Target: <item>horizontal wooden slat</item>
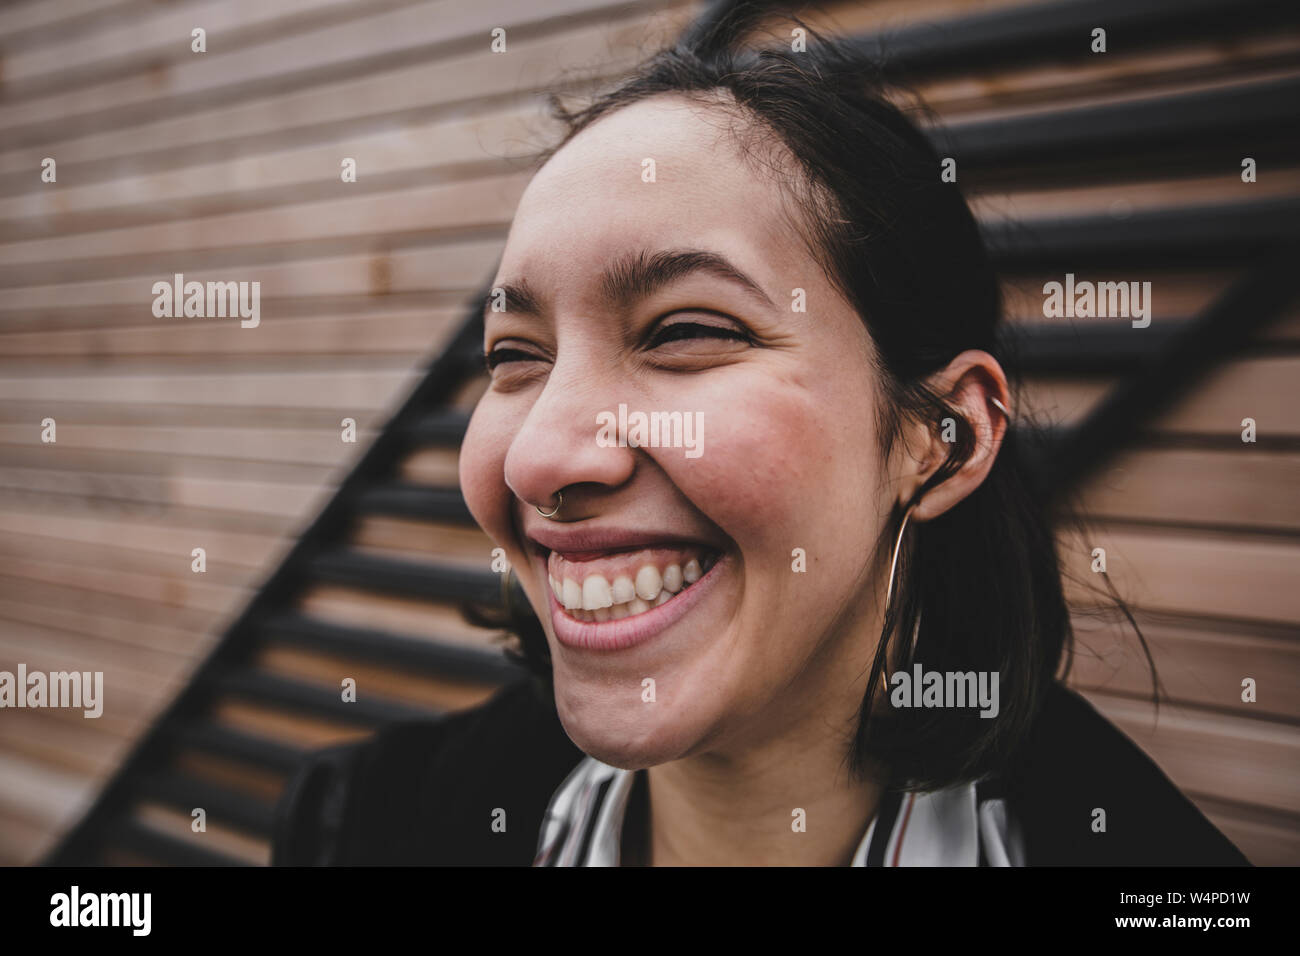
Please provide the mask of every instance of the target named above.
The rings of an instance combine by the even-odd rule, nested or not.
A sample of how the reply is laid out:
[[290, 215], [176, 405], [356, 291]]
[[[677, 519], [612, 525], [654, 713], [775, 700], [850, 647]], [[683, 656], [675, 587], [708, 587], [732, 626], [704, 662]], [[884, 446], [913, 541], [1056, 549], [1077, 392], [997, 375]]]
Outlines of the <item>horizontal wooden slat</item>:
[[[1067, 272], [1074, 272], [1076, 281], [1150, 282], [1153, 325], [1168, 317], [1183, 318], [1198, 314], [1224, 292], [1240, 274], [1240, 269], [1209, 266], [1198, 271], [1187, 266], [1154, 268], [1131, 266], [1117, 268], [1089, 269], [1067, 267], [1051, 272], [1035, 269], [1031, 275], [1007, 274], [1001, 280], [1006, 321], [1013, 323], [1064, 324], [1076, 327], [1089, 326], [1110, 319], [1044, 316], [1045, 295], [1042, 288], [1049, 282], [1065, 283]], [[1148, 330], [1133, 328], [1134, 336]]]
[[376, 484], [357, 494], [353, 500], [358, 512], [365, 515], [386, 515], [420, 521], [468, 525], [472, 523], [472, 518], [459, 487], [434, 487], [398, 482], [385, 482]]
[[[1231, 91], [1265, 85], [1272, 81], [1294, 79], [1297, 64], [1295, 56], [1283, 56], [1278, 62], [1241, 64], [1237, 69], [1229, 71], [1207, 71], [1190, 77], [1184, 76], [1178, 83], [1163, 83], [1157, 78], [1155, 82], [1139, 84], [1111, 84], [1109, 88], [1086, 91], [1082, 88], [1071, 90], [1072, 96], [1055, 97], [1049, 104], [1030, 104], [1011, 106], [1004, 102], [992, 103], [988, 109], [963, 113], [953, 126], [992, 119], [1008, 121], [1070, 110], [1081, 110], [1108, 106], [1135, 105], [1156, 97], [1174, 100], [1189, 95]], [[1149, 59], [1134, 57], [1130, 63], [1151, 65]], [[1090, 57], [1093, 62], [1102, 58]]]
[[1222, 799], [1240, 799], [1247, 793], [1253, 802], [1295, 813], [1300, 812], [1300, 738], [1293, 728], [1241, 717], [1197, 712], [1185, 708], [1163, 707], [1157, 720], [1153, 719], [1151, 706], [1094, 692], [1085, 694], [1100, 712], [1135, 740], [1182, 789]]
[[436, 709], [427, 702], [406, 702], [384, 697], [359, 695], [353, 700], [343, 701], [341, 687], [332, 687], [264, 670], [238, 670], [224, 673], [212, 679], [210, 689], [219, 694], [296, 713], [305, 713], [374, 728], [390, 722], [436, 716]]
[[[364, 412], [357, 411], [358, 425], [356, 446], [342, 442], [341, 418], [325, 427], [322, 420], [335, 414], [311, 410], [312, 426], [295, 428], [258, 428], [251, 415], [242, 427], [155, 427], [135, 425], [81, 424], [73, 414], [63, 418], [56, 407], [53, 412], [57, 425], [57, 442], [51, 445], [40, 441], [39, 418], [34, 425], [0, 425], [0, 443], [10, 455], [18, 444], [42, 452], [41, 462], [59, 466], [69, 461], [68, 452], [87, 453], [117, 451], [168, 456], [169, 460], [198, 459], [219, 459], [338, 466], [351, 462], [373, 437], [374, 431], [360, 427]], [[230, 419], [239, 419], [239, 410], [226, 407]], [[372, 421], [378, 410], [372, 410]]]
[[[169, 698], [181, 689], [189, 672], [162, 677], [119, 663], [123, 655], [109, 656], [114, 649], [106, 647], [92, 657], [79, 648], [74, 655], [65, 648], [46, 648], [38, 644], [45, 636], [34, 629], [24, 629], [0, 643], [0, 659], [4, 669], [14, 673], [19, 664], [25, 664], [29, 673], [73, 672], [103, 673], [102, 707], [115, 722], [119, 720], [138, 731], [142, 730], [145, 722], [157, 717], [161, 701]], [[105, 718], [85, 715], [88, 708], [60, 708], [56, 709], [60, 717], [74, 724], [80, 721], [99, 721]], [[20, 643], [29, 636], [37, 643]]]
[[[9, 533], [0, 538], [0, 553], [11, 558], [24, 558], [29, 560], [61, 562], [82, 567], [112, 567], [118, 570], [165, 578], [193, 579], [196, 575], [191, 566], [193, 559], [190, 551], [178, 553], [159, 552], [146, 549], [133, 549], [117, 545], [65, 539], [47, 535]], [[215, 554], [204, 572], [202, 580], [209, 584], [238, 588], [250, 585], [254, 573], [250, 568], [221, 560]]]
[[102, 717], [81, 725], [70, 722], [49, 719], [42, 710], [6, 710], [4, 721], [0, 721], [0, 749], [38, 761], [44, 766], [98, 780], [103, 779], [126, 756], [134, 735], [146, 729], [147, 721], [115, 722], [119, 731], [125, 726], [131, 733], [113, 733], [113, 724], [105, 724]]
[[327, 620], [321, 617], [286, 611], [269, 616], [256, 627], [261, 646], [267, 650], [282, 647], [304, 649], [312, 653], [324, 653], [400, 671], [428, 675], [458, 683], [497, 685], [519, 677], [519, 668], [497, 647], [473, 646], [457, 640], [394, 632], [374, 625], [358, 626]]
[[334, 408], [345, 409], [351, 406], [373, 410], [385, 407], [390, 401], [389, 396], [403, 392], [414, 383], [410, 372], [377, 372], [295, 373], [287, 369], [281, 374], [246, 374], [234, 380], [229, 376], [173, 375], [162, 374], [150, 376], [110, 374], [70, 377], [10, 377], [0, 380], [0, 399], [51, 400], [156, 403], [173, 403], [179, 394], [195, 404], [244, 406], [255, 405], [301, 406], [306, 395], [329, 395]]
[[[918, 23], [922, 24], [1003, 9], [1026, 8], [1042, 0], [874, 0], [868, 4], [856, 0], [828, 0], [800, 13], [800, 18], [816, 29], [836, 33], [854, 34], [880, 30], [898, 30]], [[784, 12], [779, 7], [774, 18], [778, 24], [785, 26]]]
[[204, 832], [197, 833], [192, 830], [193, 817], [188, 810], [182, 810], [153, 801], [142, 801], [135, 811], [135, 819], [146, 826], [175, 840], [201, 850], [219, 854], [246, 865], [267, 865], [269, 861], [269, 846], [266, 841], [224, 824], [219, 820], [207, 819]]
[[[530, 176], [517, 174], [382, 193], [348, 193], [347, 184], [339, 183], [339, 195], [312, 203], [283, 207], [270, 214], [264, 210], [97, 232], [46, 240], [34, 239], [0, 247], [0, 277], [6, 285], [46, 281], [74, 281], [86, 268], [109, 274], [125, 271], [115, 258], [131, 256], [126, 269], [137, 271], [142, 261], [159, 270], [178, 268], [191, 271], [210, 269], [208, 251], [268, 244], [277, 244], [458, 228], [487, 227], [504, 230]], [[26, 279], [21, 269], [9, 267], [61, 259], [74, 260], [78, 268], [45, 266]], [[96, 197], [91, 200], [100, 207], [114, 194], [102, 184], [81, 191]], [[77, 196], [59, 195], [61, 208], [75, 210]], [[94, 259], [116, 257], [102, 269], [94, 270]], [[6, 201], [0, 199], [0, 217], [5, 213]]]
[[[1173, 622], [1139, 614], [1139, 626], [1152, 654], [1163, 700], [1220, 711], [1228, 711], [1259, 719], [1300, 720], [1300, 645], [1293, 634], [1187, 617]], [[1074, 622], [1076, 644], [1069, 682], [1077, 687], [1149, 701], [1154, 690], [1150, 671], [1138, 638], [1126, 621], [1077, 617]], [[1256, 701], [1248, 702], [1242, 700], [1244, 678], [1256, 680]]]
[[1082, 539], [1072, 534], [1063, 538], [1062, 563], [1067, 575], [1067, 594], [1082, 607], [1095, 603], [1085, 588], [1103, 588], [1099, 576], [1091, 570], [1093, 548], [1105, 549], [1108, 575], [1121, 595], [1144, 609], [1256, 621], [1300, 621], [1300, 593], [1293, 585], [1300, 574], [1300, 541], [1265, 537], [1167, 529], [1124, 529], [1113, 526], [1097, 526]]
[[99, 514], [69, 507], [57, 512], [37, 513], [29, 509], [20, 510], [0, 509], [0, 529], [85, 543], [115, 544], [124, 549], [137, 549], [176, 558], [191, 555], [193, 547], [205, 547], [209, 560], [220, 563], [258, 567], [280, 553], [284, 544], [276, 534], [243, 532], [230, 527], [234, 523], [229, 516], [210, 516], [206, 525], [191, 522], [205, 513], [180, 511], [166, 516], [154, 514], [123, 517], [120, 506], [115, 515]]
[[[165, 640], [170, 629], [182, 629], [191, 636], [192, 647], [205, 648], [209, 633], [220, 624], [224, 613], [189, 607], [179, 607], [151, 602], [128, 595], [113, 594], [79, 587], [75, 575], [56, 583], [0, 575], [0, 591], [5, 601], [22, 605], [26, 610], [12, 612], [16, 620], [34, 614], [40, 618], [39, 608], [56, 606], [80, 615], [103, 615], [109, 628], [116, 630], [124, 623], [139, 622], [142, 640], [160, 633], [159, 640]], [[185, 646], [178, 642], [177, 648]]]
[[[1122, 228], [1117, 230], [1113, 213], [982, 224], [981, 231], [995, 263], [1001, 269], [1022, 272], [1032, 269], [1052, 268], [1085, 273], [1093, 269], [1178, 267], [1194, 268], [1199, 264], [1256, 266], [1284, 244], [1300, 243], [1300, 230], [1295, 221], [1300, 212], [1300, 199], [1289, 197], [1259, 200], [1242, 198], [1229, 202], [1214, 202], [1135, 211], [1126, 216]], [[1294, 92], [1300, 96], [1300, 81]]]
[[164, 580], [148, 574], [123, 572], [108, 568], [69, 566], [53, 562], [36, 562], [0, 555], [0, 574], [9, 578], [57, 583], [75, 579], [81, 588], [127, 596], [167, 605], [205, 608], [212, 611], [226, 611], [246, 592], [240, 589], [186, 580]]
[[[1131, 318], [1108, 318], [1084, 319], [1041, 315], [1043, 296], [1036, 292], [1027, 292], [1025, 285], [1008, 286], [1008, 313], [1000, 335], [1009, 340], [1033, 340], [1035, 336], [1058, 336], [1062, 342], [1068, 336], [1085, 348], [1099, 335], [1105, 335], [1114, 342], [1115, 361], [1107, 369], [1128, 370], [1122, 361], [1125, 354], [1143, 354], [1147, 358], [1155, 358], [1174, 337], [1183, 333], [1195, 319], [1191, 317], [1205, 312], [1226, 289], [1231, 277], [1217, 276], [1211, 279], [1178, 279], [1178, 294], [1172, 297], [1163, 296], [1153, 304], [1154, 312], [1150, 328], [1135, 328]], [[1257, 328], [1243, 340], [1244, 349], [1258, 354], [1271, 349], [1278, 354], [1293, 352], [1300, 341], [1300, 305], [1282, 309], [1276, 317]], [[1008, 372], [1035, 373], [1036, 368], [1020, 369], [1020, 352], [1012, 352], [1007, 355]], [[1047, 280], [1063, 281], [1064, 275], [1058, 275]], [[1111, 280], [1109, 275], [1099, 281]]]
[[[490, 29], [506, 24], [524, 34], [556, 19], [603, 13], [610, 7], [610, 0], [555, 0], [543, 6], [522, 8], [508, 0], [488, 0], [465, 7], [424, 2], [402, 7], [389, 0], [373, 0], [362, 7], [344, 0], [280, 0], [275, 4], [260, 4], [253, 0], [213, 0], [193, 10], [164, 14], [150, 22], [123, 27], [117, 34], [105, 33], [69, 45], [87, 47], [99, 60], [130, 58], [132, 48], [157, 47], [177, 62], [167, 68], [99, 82], [94, 87], [32, 98], [19, 107], [0, 108], [0, 128], [18, 127], [48, 119], [70, 120], [88, 113], [102, 114], [131, 107], [138, 112], [146, 104], [213, 100], [230, 88], [240, 91], [255, 87], [262, 91], [292, 87], [295, 75], [317, 70], [346, 75], [378, 57], [390, 62], [408, 60], [417, 54], [460, 53], [475, 50], [488, 57]], [[354, 19], [280, 37], [258, 20], [278, 20], [324, 6], [334, 6]], [[59, 62], [63, 49], [37, 49], [10, 62], [17, 82], [51, 69], [76, 77], [85, 71]], [[197, 55], [190, 51], [190, 31], [208, 18], [208, 53]]]
[[36, 862], [54, 842], [58, 834], [49, 827], [35, 826], [28, 819], [12, 815], [0, 806], [0, 865], [7, 866], [27, 865]]
[[39, 652], [42, 663], [38, 666], [34, 661], [27, 661], [30, 670], [52, 670], [103, 671], [106, 683], [112, 678], [121, 678], [121, 686], [148, 688], [155, 682], [168, 682], [174, 684], [189, 675], [190, 663], [184, 656], [138, 647], [125, 646], [73, 631], [27, 622], [5, 628], [0, 634], [0, 657], [12, 663], [24, 662], [24, 654]]
[[327, 486], [300, 486], [278, 483], [191, 479], [165, 479], [122, 473], [81, 474], [50, 469], [16, 468], [0, 468], [0, 489], [7, 491], [37, 491], [47, 494], [72, 495], [84, 500], [96, 499], [146, 502], [164, 507], [189, 507], [246, 512], [274, 516], [288, 527], [291, 523], [304, 521], [315, 514], [330, 497], [331, 489]]
[[498, 647], [502, 635], [467, 623], [456, 606], [394, 595], [377, 594], [333, 584], [315, 584], [305, 589], [299, 607], [304, 613], [343, 624], [377, 627], [396, 632], [477, 647]]
[[1254, 183], [1242, 183], [1239, 169], [1212, 176], [1181, 176], [1074, 186], [1026, 189], [1009, 192], [981, 192], [977, 186], [967, 190], [972, 211], [981, 219], [1033, 219], [1039, 217], [1109, 213], [1119, 226], [1132, 214], [1165, 207], [1300, 195], [1300, 168], [1285, 167], [1269, 171], [1269, 175]]
[[[1254, 418], [1259, 442], [1267, 442], [1270, 436], [1294, 437], [1300, 434], [1300, 405], [1296, 404], [1294, 384], [1300, 372], [1300, 358], [1283, 355], [1236, 360], [1226, 363], [1210, 374], [1207, 380], [1168, 412], [1155, 418], [1147, 426], [1153, 431], [1193, 434], [1241, 435], [1243, 418]], [[1101, 399], [1113, 382], [1087, 378], [1046, 380], [1030, 376], [1025, 380], [1023, 399], [1031, 414], [1056, 422], [1076, 423]]]
[[230, 787], [211, 780], [182, 773], [172, 764], [143, 774], [136, 786], [137, 797], [190, 813], [197, 808], [205, 810], [208, 822], [227, 826], [241, 833], [266, 839], [271, 831], [275, 799], [268, 800], [243, 788]]
[[[123, 63], [138, 70], [141, 64], [153, 66], [171, 61], [200, 60], [202, 56], [191, 51], [191, 29], [201, 25], [208, 33], [208, 51], [215, 55], [224, 49], [243, 48], [263, 37], [311, 22], [309, 15], [355, 11], [356, 5], [346, 0], [278, 0], [273, 5], [253, 0], [207, 0], [189, 3], [180, 8], [158, 7], [153, 15], [126, 19], [88, 35], [74, 36], [62, 42], [6, 51], [4, 83], [25, 90], [34, 88], [36, 81], [53, 77], [65, 83], [91, 73], [102, 74]], [[391, 0], [370, 0], [377, 9], [390, 5]]]
[[86, 807], [93, 790], [93, 782], [80, 775], [64, 770], [57, 770], [31, 758], [0, 752], [0, 779], [7, 783], [0, 790], [0, 813], [11, 813], [41, 827], [52, 829], [60, 828], [71, 822]]
[[265, 672], [327, 688], [336, 695], [341, 694], [341, 681], [346, 677], [356, 681], [357, 700], [380, 698], [441, 711], [463, 709], [481, 703], [497, 688], [498, 684], [445, 679], [430, 675], [408, 673], [343, 656], [294, 647], [274, 646], [262, 649], [256, 657], [256, 665]]
[[368, 515], [358, 522], [351, 538], [352, 545], [372, 553], [388, 553], [396, 557], [424, 558], [486, 570], [490, 569], [495, 544], [475, 525], [453, 525], [441, 523]]
[[402, 463], [399, 478], [404, 481], [421, 484], [450, 486], [458, 485], [459, 463], [459, 452], [455, 449], [425, 448], [407, 457]]
[[188, 759], [200, 755], [215, 759], [224, 759], [242, 767], [262, 769], [282, 782], [287, 775], [295, 771], [307, 755], [305, 751], [266, 738], [220, 726], [206, 719], [173, 722], [164, 729], [166, 739], [182, 750], [179, 759]]
[[[174, 209], [204, 209], [218, 201], [222, 210], [249, 205], [256, 199], [266, 207], [308, 197], [322, 187], [341, 185], [341, 159], [348, 156], [357, 160], [357, 182], [348, 186], [365, 192], [373, 181], [400, 183], [418, 174], [425, 183], [447, 177], [461, 177], [493, 171], [500, 163], [515, 162], [535, 151], [547, 133], [558, 131], [557, 125], [538, 116], [534, 108], [510, 107], [423, 122], [408, 121], [396, 129], [384, 128], [341, 134], [325, 142], [291, 143], [279, 148], [255, 148], [227, 157], [181, 154], [191, 162], [179, 166], [166, 162], [171, 156], [125, 161], [95, 146], [96, 136], [49, 145], [43, 152], [57, 154], [60, 174], [68, 177], [59, 193], [86, 191], [92, 183], [102, 183], [109, 191], [108, 209], [167, 200], [168, 206], [155, 212], [163, 218], [175, 217]], [[32, 182], [31, 171], [43, 158], [30, 150], [0, 151], [0, 194], [12, 197], [6, 202], [34, 204], [54, 216], [63, 209], [50, 195], [37, 199], [43, 183]], [[11, 209], [20, 214], [33, 206], [18, 204]], [[88, 194], [82, 205], [98, 209]]]
[[382, 554], [358, 548], [341, 547], [324, 551], [310, 561], [307, 570], [313, 580], [369, 590], [416, 597], [431, 601], [473, 601], [491, 604], [499, 603], [502, 598], [501, 576], [488, 569], [468, 568], [457, 562], [439, 563], [428, 559]]
[[[252, 102], [195, 111], [138, 128], [135, 134], [155, 148], [231, 139], [332, 122], [375, 117], [377, 108], [389, 113], [443, 105], [464, 97], [467, 89], [479, 97], [517, 93], [565, 69], [591, 65], [591, 51], [600, 44], [610, 44], [611, 56], [600, 62], [608, 75], [631, 65], [638, 58], [628, 44], [645, 38], [647, 24], [643, 13], [620, 34], [608, 23], [568, 30], [559, 36], [545, 35], [538, 39], [515, 38], [507, 61], [489, 51], [491, 27], [519, 21], [511, 0], [495, 0], [453, 13], [462, 38], [460, 50], [382, 72], [371, 72], [330, 82], [288, 92], [276, 92]], [[101, 130], [151, 116], [148, 107], [157, 100], [157, 85], [129, 79], [100, 85], [88, 96], [85, 91], [51, 94], [0, 107], [0, 131], [7, 131], [13, 143], [48, 142], [54, 129], [65, 136], [68, 129]], [[340, 29], [332, 47], [324, 47], [322, 59], [315, 58], [308, 44], [296, 41], [290, 59], [277, 63], [261, 54], [250, 69], [263, 78], [294, 70], [356, 60], [361, 49], [347, 29]], [[405, 34], [383, 31], [367, 43], [367, 54], [380, 57], [385, 49], [413, 51], [452, 36], [437, 20], [417, 11], [404, 12], [410, 23]], [[190, 94], [240, 81], [237, 73], [224, 72], [236, 61], [228, 57], [171, 71], [167, 94]], [[564, 0], [599, 12], [606, 0]], [[220, 126], [194, 138], [194, 134], [215, 121]], [[671, 9], [665, 16], [670, 33], [675, 22]]]
[[[1295, 143], [1296, 123], [1288, 105], [1296, 98], [1300, 72], [1291, 66], [1265, 75], [1203, 84], [1168, 95], [1148, 95], [1144, 92], [1102, 98], [1101, 102], [1060, 110], [1039, 109], [1016, 115], [1001, 112], [994, 116], [976, 116], [932, 132], [940, 152], [959, 157], [967, 176], [1021, 188], [1028, 180], [1060, 186], [1062, 175], [1072, 174], [1085, 181], [1130, 176], [1134, 162], [1209, 173], [1225, 164], [1215, 143], [1245, 135], [1253, 137], [1258, 152], [1274, 156], [1278, 165], [1292, 165], [1300, 156]], [[1115, 232], [1117, 242], [1124, 243], [1125, 231]]]
[[[391, 291], [438, 290], [464, 290], [467, 276], [481, 276], [496, 260], [502, 243], [495, 240], [446, 244], [422, 248], [283, 263], [224, 267], [221, 271], [185, 272], [185, 282], [234, 281], [260, 283], [261, 322], [274, 321], [274, 299], [281, 296], [363, 294], [382, 295]], [[157, 273], [135, 277], [53, 285], [12, 288], [0, 302], [0, 320], [6, 313], [27, 310], [117, 305], [138, 307], [140, 320], [152, 317], [153, 283], [172, 280], [173, 273]], [[256, 334], [261, 326], [242, 328], [238, 318], [203, 320], [222, 323], [228, 334]], [[195, 320], [175, 317], [169, 321], [186, 325]]]
[[125, 12], [153, 5], [139, 0], [63, 0], [59, 3], [50, 3], [46, 0], [17, 0], [0, 9], [0, 49], [10, 49], [17, 38], [39, 30], [57, 26], [66, 30], [69, 24], [102, 15], [121, 15]]
[[1267, 451], [1243, 442], [1240, 449], [1217, 451], [1172, 448], [1136, 449], [1088, 482], [1081, 495], [1082, 510], [1095, 517], [1246, 528], [1300, 530], [1300, 496], [1293, 493], [1300, 485], [1300, 453]]
[[178, 774], [201, 783], [212, 783], [225, 789], [246, 792], [263, 803], [273, 805], [283, 791], [287, 779], [286, 775], [200, 751], [178, 752], [172, 761], [172, 769]]
[[[107, 708], [99, 718], [86, 718], [82, 711], [70, 708], [49, 708], [33, 711], [24, 708], [22, 711], [52, 734], [85, 735], [117, 740], [134, 741], [158, 715], [160, 707], [156, 692], [149, 700], [128, 688], [120, 697], [121, 706]], [[37, 759], [44, 760], [50, 756], [40, 754], [38, 746], [41, 736], [37, 733], [25, 744]]]
[[182, 866], [225, 867], [247, 865], [252, 862], [212, 851], [134, 820], [123, 819], [119, 817], [107, 822], [96, 846], [95, 862], [100, 865], [130, 867]]
[[1300, 857], [1300, 817], [1257, 807], [1248, 807], [1232, 802], [1215, 800], [1200, 794], [1193, 794], [1194, 801], [1202, 811], [1247, 857], [1254, 866], [1293, 866]]
[[1113, 49], [1105, 55], [1039, 65], [1010, 64], [959, 76], [947, 76], [915, 83], [916, 93], [941, 116], [950, 119], [998, 109], [1076, 102], [1095, 102], [1098, 97], [1139, 88], [1148, 91], [1183, 87], [1191, 81], [1226, 75], [1243, 75], [1294, 63], [1300, 46], [1300, 32], [1272, 27], [1266, 33], [1253, 31], [1230, 42], [1196, 42], [1165, 49]]
[[146, 649], [176, 656], [190, 662], [203, 646], [202, 633], [180, 627], [171, 627], [154, 623], [135, 617], [127, 618], [110, 616], [104, 613], [91, 613], [67, 604], [51, 604], [41, 600], [42, 595], [29, 595], [25, 593], [9, 593], [8, 581], [0, 578], [0, 620], [5, 628], [17, 628], [27, 624], [39, 624], [93, 637], [109, 646], [118, 645], [133, 649]]
[[300, 356], [313, 353], [344, 357], [373, 352], [401, 354], [408, 362], [413, 354], [437, 354], [461, 316], [448, 310], [282, 319], [258, 329], [256, 338], [232, 336], [228, 330], [214, 324], [168, 325], [153, 324], [113, 328], [110, 333], [98, 328], [0, 334], [0, 348], [5, 356], [30, 362], [33, 357], [103, 360], [107, 357], [119, 359], [133, 356], [164, 357], [229, 354], [243, 357], [292, 354]]
[[266, 704], [224, 697], [213, 706], [213, 716], [218, 726], [272, 740], [283, 745], [305, 750], [311, 750], [368, 736], [372, 732], [370, 728], [321, 717], [317, 715], [291, 711]]

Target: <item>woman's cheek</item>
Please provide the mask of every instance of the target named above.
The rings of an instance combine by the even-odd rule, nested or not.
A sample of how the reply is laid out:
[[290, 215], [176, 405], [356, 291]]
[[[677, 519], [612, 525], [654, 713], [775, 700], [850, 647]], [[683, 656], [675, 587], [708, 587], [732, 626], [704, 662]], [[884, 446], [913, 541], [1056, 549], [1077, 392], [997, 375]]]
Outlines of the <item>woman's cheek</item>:
[[766, 388], [735, 389], [694, 404], [702, 410], [703, 439], [698, 457], [691, 460], [675, 449], [664, 466], [670, 477], [696, 507], [735, 539], [779, 533], [787, 517], [797, 513], [816, 490], [818, 468], [827, 456], [821, 446], [826, 411], [800, 390], [772, 388], [769, 381]]
[[504, 465], [510, 442], [509, 426], [488, 395], [480, 401], [472, 417], [460, 450], [458, 468], [462, 494], [475, 521], [498, 545], [512, 536], [510, 509], [511, 494], [504, 481]]

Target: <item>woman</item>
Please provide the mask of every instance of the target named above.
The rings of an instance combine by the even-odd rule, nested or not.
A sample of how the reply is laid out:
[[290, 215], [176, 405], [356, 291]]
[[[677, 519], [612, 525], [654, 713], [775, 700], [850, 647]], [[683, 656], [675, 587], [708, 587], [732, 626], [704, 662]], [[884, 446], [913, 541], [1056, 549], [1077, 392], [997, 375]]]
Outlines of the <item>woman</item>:
[[481, 708], [440, 721], [407, 723], [317, 757], [285, 793], [275, 840], [276, 862], [372, 863], [950, 865], [1244, 862], [1243, 857], [1136, 747], [1056, 679], [1070, 632], [1050, 525], [1018, 462], [1012, 400], [997, 344], [999, 292], [970, 212], [928, 142], [873, 84], [866, 64], [815, 33], [806, 52], [733, 53], [727, 40], [744, 32], [734, 19], [686, 39], [568, 121], [570, 132], [546, 157], [521, 200], [485, 310], [485, 355], [492, 379], [461, 448], [461, 487], [475, 519], [507, 554], [540, 624], [520, 631], [541, 682], [512, 686]]

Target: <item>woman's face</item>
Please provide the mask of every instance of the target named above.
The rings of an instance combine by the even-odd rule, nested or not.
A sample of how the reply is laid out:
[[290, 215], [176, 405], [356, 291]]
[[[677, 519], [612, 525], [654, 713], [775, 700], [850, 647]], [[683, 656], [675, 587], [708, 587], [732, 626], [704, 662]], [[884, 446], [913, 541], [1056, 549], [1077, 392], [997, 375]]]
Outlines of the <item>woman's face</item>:
[[[485, 347], [496, 362], [490, 387], [475, 411], [461, 454], [461, 483], [473, 516], [508, 556], [545, 628], [552, 655], [557, 712], [579, 748], [611, 765], [637, 769], [696, 754], [739, 755], [751, 748], [852, 729], [878, 632], [882, 585], [870, 558], [896, 494], [877, 449], [875, 384], [867, 330], [802, 246], [778, 185], [743, 162], [726, 130], [730, 115], [664, 95], [613, 112], [574, 138], [537, 173], [519, 205], [493, 287], [510, 288], [504, 310], [486, 312]], [[636, 434], [638, 417], [676, 412], [683, 427]], [[563, 504], [554, 520], [538, 514], [553, 507], [562, 488]]]

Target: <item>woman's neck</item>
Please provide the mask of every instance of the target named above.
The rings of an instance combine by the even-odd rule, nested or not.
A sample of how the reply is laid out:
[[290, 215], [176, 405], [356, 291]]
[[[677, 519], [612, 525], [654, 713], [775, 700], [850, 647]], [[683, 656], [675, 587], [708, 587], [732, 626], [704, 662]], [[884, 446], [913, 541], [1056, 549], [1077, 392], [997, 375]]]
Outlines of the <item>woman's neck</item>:
[[[856, 777], [850, 771], [848, 757], [870, 671], [873, 646], [864, 636], [879, 633], [879, 623], [867, 607], [845, 608], [843, 620], [856, 623], [807, 662], [797, 681], [787, 686], [778, 701], [765, 707], [762, 719], [747, 721], [745, 739], [716, 739], [707, 751], [657, 765], [638, 775], [624, 827], [627, 861], [648, 865], [761, 865], [848, 866], [875, 814], [883, 790], [878, 776]], [[845, 674], [857, 675], [856, 680], [843, 681]]]
[[624, 830], [624, 862], [631, 865], [848, 866], [875, 811], [881, 791], [875, 780], [852, 780], [848, 774], [842, 746], [791, 750], [741, 762], [710, 755], [688, 758], [652, 768], [635, 785]]

